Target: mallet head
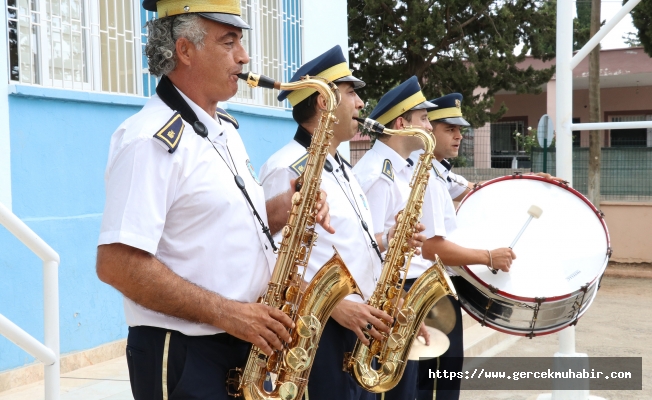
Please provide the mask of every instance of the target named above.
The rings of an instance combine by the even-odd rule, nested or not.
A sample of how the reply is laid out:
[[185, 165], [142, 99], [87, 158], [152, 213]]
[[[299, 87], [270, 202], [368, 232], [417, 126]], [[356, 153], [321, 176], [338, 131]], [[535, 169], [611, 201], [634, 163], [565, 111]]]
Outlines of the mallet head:
[[535, 205], [532, 205], [528, 210], [528, 214], [537, 219], [542, 215], [543, 210], [539, 207]]

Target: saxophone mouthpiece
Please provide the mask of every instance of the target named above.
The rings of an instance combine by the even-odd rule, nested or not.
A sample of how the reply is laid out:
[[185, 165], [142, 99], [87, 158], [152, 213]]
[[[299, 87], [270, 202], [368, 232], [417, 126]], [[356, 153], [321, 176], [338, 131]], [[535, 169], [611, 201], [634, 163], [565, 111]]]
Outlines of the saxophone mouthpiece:
[[363, 125], [363, 129], [366, 130], [371, 131], [378, 134], [382, 134], [385, 130], [385, 126], [376, 121], [372, 119], [366, 118], [365, 119], [361, 118], [353, 117], [353, 119], [357, 121]]
[[236, 75], [241, 79], [246, 81], [251, 88], [260, 87], [272, 89], [280, 89], [281, 83], [276, 81], [275, 80], [264, 75], [261, 75], [250, 72], [245, 73], [241, 73]]

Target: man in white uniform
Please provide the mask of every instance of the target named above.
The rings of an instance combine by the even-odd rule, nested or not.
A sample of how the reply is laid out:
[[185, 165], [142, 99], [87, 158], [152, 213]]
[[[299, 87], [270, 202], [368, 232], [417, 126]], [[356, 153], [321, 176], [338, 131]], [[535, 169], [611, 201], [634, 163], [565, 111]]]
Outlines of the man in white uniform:
[[[333, 126], [334, 133], [322, 179], [321, 189], [328, 193], [330, 224], [336, 233], [331, 234], [318, 226], [316, 230], [319, 237], [312, 251], [305, 278], [309, 282], [319, 269], [333, 254], [333, 246], [337, 249], [358, 285], [364, 297], [352, 296], [344, 300], [336, 307], [324, 328], [309, 380], [306, 398], [314, 399], [373, 399], [374, 395], [363, 390], [350, 375], [342, 370], [345, 352], [351, 352], [357, 338], [369, 344], [366, 334], [381, 340], [380, 332], [389, 332], [386, 323], [393, 321], [389, 315], [364, 304], [373, 292], [380, 274], [382, 245], [377, 243], [380, 237], [374, 237], [374, 229], [367, 199], [351, 171], [351, 166], [336, 151], [340, 143], [350, 140], [358, 131], [358, 124], [354, 119], [364, 105], [354, 90], [363, 86], [363, 82], [352, 76], [340, 47], [336, 46], [303, 66], [297, 71], [291, 81], [296, 81], [303, 75], [321, 76], [337, 84], [343, 98], [335, 113], [339, 122]], [[311, 143], [311, 134], [317, 126], [320, 110], [325, 108], [324, 99], [311, 89], [290, 92], [283, 91], [278, 97], [279, 101], [288, 99], [293, 107], [293, 116], [299, 125], [294, 139], [271, 157], [263, 166], [260, 174], [267, 202], [267, 211], [270, 216], [286, 216], [290, 206], [278, 188], [299, 177], [305, 166], [307, 159], [306, 149]]]
[[263, 190], [255, 175], [237, 128], [237, 122], [217, 107], [217, 102], [230, 99], [237, 91], [237, 75], [249, 59], [241, 43], [242, 29], [250, 29], [240, 17], [240, 0], [211, 0], [188, 7], [181, 1], [145, 0], [143, 7], [162, 16], [148, 23], [149, 39], [145, 50], [151, 74], [162, 76], [156, 93], [138, 113], [125, 121], [112, 136], [105, 176], [106, 202], [100, 234], [96, 268], [99, 278], [123, 293], [126, 321], [130, 327], [127, 345], [127, 359], [134, 399], [230, 399], [226, 389], [226, 378], [230, 369], [244, 367], [252, 342], [269, 355], [291, 337], [287, 330], [294, 324], [283, 312], [255, 302], [267, 287], [275, 261], [271, 238], [268, 231]]
[[[383, 244], [387, 248], [387, 238], [394, 225], [394, 220], [397, 213], [405, 208], [411, 189], [409, 185], [413, 175], [417, 159], [411, 159], [410, 154], [424, 147], [423, 141], [415, 137], [394, 136], [385, 134], [378, 136], [372, 148], [358, 161], [353, 170], [368, 198], [374, 225], [383, 238]], [[435, 105], [427, 101], [422, 93], [417, 77], [413, 76], [383, 96], [369, 117], [392, 129], [400, 130], [410, 126], [419, 127], [430, 131], [432, 127], [428, 119], [428, 111], [436, 109]], [[418, 361], [408, 361], [402, 378], [397, 386], [383, 395], [384, 400], [395, 400], [416, 399]], [[404, 286], [408, 291], [416, 279], [432, 265], [431, 261], [425, 260], [419, 255], [413, 255]], [[425, 209], [424, 215], [431, 215]], [[424, 234], [428, 234], [427, 226]]]
[[[437, 254], [445, 265], [482, 265], [508, 272], [515, 255], [510, 248], [489, 249], [473, 249], [461, 247], [445, 239], [456, 229], [456, 216], [452, 194], [463, 195], [465, 188], [454, 184], [453, 178], [449, 176], [450, 169], [443, 165], [444, 159], [457, 156], [462, 136], [460, 127], [470, 125], [463, 117], [461, 110], [462, 94], [454, 93], [430, 101], [439, 107], [428, 113], [437, 143], [434, 151], [433, 168], [428, 185], [429, 199], [433, 204], [427, 208], [432, 208], [434, 218], [430, 220], [422, 219], [422, 223], [434, 229], [434, 236], [430, 236], [424, 245], [423, 257], [433, 261]], [[461, 379], [432, 379], [428, 373], [428, 369], [452, 372], [461, 372], [464, 354], [462, 332], [462, 318], [459, 302], [451, 298], [457, 317], [456, 327], [448, 334], [451, 344], [446, 353], [436, 359], [421, 361], [419, 367], [419, 386], [418, 399], [432, 399], [434, 390], [437, 399], [459, 399]]]

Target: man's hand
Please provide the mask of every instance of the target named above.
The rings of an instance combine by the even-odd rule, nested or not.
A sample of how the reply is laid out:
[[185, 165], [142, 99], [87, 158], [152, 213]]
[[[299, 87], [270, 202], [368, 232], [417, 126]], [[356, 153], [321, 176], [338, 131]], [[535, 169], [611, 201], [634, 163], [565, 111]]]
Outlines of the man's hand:
[[225, 313], [220, 316], [223, 328], [228, 333], [245, 341], [249, 342], [258, 347], [267, 355], [271, 356], [274, 350], [281, 350], [283, 347], [283, 342], [289, 343], [291, 339], [288, 329], [294, 328], [294, 324], [291, 318], [281, 311], [263, 304], [255, 303], [241, 303], [232, 301], [230, 305], [226, 307]]
[[553, 180], [564, 183], [569, 183], [562, 178], [561, 178], [553, 176], [551, 174], [540, 172], [536, 173], [532, 173], [527, 175], [533, 175], [548, 179]]
[[[274, 235], [280, 231], [287, 222], [292, 205], [292, 197], [296, 191], [296, 179], [292, 179], [288, 190], [271, 199], [266, 202], [266, 209], [270, 231]], [[316, 222], [322, 226], [327, 232], [332, 234], [336, 232], [330, 224], [329, 206], [327, 202], [327, 192], [320, 190], [319, 198], [315, 204], [314, 211], [316, 211]]]
[[430, 344], [430, 333], [427, 331], [426, 326], [424, 322], [422, 322], [419, 329], [417, 336], [418, 337], [423, 337], [425, 341], [426, 346], [429, 346]]
[[[417, 223], [414, 228], [414, 232], [410, 240], [408, 240], [408, 246], [409, 246], [415, 249], [415, 255], [421, 255], [421, 248], [423, 244], [427, 239], [426, 235], [422, 234], [425, 229], [425, 224]], [[388, 232], [387, 235], [388, 243], [395, 235], [397, 227], [397, 222]], [[389, 250], [383, 248], [382, 251]]]
[[100, 280], [112, 286], [137, 304], [154, 311], [191, 322], [210, 324], [246, 341], [254, 343], [268, 354], [272, 354], [272, 348], [281, 349], [281, 340], [286, 341], [291, 340], [287, 329], [293, 327], [293, 321], [282, 312], [262, 304], [252, 303], [242, 303], [227, 299], [179, 276], [152, 255], [139, 249], [119, 243], [98, 246], [96, 271]]
[[[336, 306], [331, 315], [332, 318], [341, 325], [353, 331], [361, 342], [366, 345], [371, 344], [365, 334], [366, 333], [378, 341], [383, 339], [382, 333], [386, 334], [390, 332], [389, 324], [393, 323], [393, 318], [388, 314], [369, 305], [346, 300], [343, 300]], [[371, 325], [368, 330], [369, 324]]]
[[[326, 191], [320, 189], [317, 193], [319, 197], [314, 207], [314, 211], [317, 213], [315, 218], [316, 222], [320, 224], [328, 233], [334, 234], [335, 232], [334, 228], [330, 224], [329, 206], [327, 202], [327, 195]], [[291, 192], [294, 193], [297, 189], [296, 184], [297, 178], [290, 181]]]
[[491, 259], [488, 257], [486, 265], [505, 272], [509, 272], [512, 262], [516, 257], [515, 253], [509, 248], [499, 248], [497, 249], [491, 250]]

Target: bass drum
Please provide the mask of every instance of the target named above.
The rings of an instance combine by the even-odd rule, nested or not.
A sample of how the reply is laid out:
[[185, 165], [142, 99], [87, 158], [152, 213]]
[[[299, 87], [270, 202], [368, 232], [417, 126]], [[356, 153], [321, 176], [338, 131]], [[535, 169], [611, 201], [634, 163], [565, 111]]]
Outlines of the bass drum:
[[509, 246], [528, 219], [531, 205], [539, 206], [543, 212], [540, 218], [532, 220], [512, 250], [517, 256], [507, 274], [501, 271], [494, 275], [485, 265], [472, 265], [453, 268], [460, 276], [452, 277], [462, 306], [466, 312], [482, 324], [504, 333], [529, 337], [553, 333], [577, 322], [592, 303], [611, 254], [609, 234], [602, 214], [581, 194], [563, 183], [535, 176], [514, 175], [495, 179], [478, 186], [465, 197], [457, 211], [457, 230], [446, 239], [465, 247], [479, 249], [492, 249]]

